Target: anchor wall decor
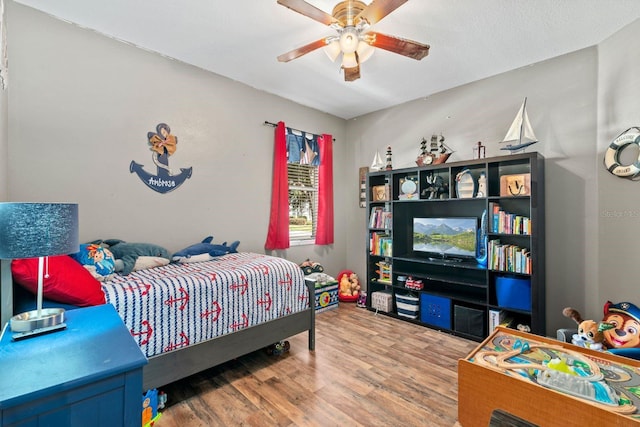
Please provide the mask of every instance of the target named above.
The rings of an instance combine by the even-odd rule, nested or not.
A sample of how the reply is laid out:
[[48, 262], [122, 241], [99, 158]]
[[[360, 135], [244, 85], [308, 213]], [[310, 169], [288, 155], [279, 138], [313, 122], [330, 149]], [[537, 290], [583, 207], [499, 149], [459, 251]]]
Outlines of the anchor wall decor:
[[132, 160], [130, 164], [130, 173], [136, 173], [143, 183], [153, 190], [160, 193], [167, 193], [174, 190], [183, 184], [186, 180], [190, 178], [192, 173], [192, 167], [186, 168], [180, 168], [180, 173], [174, 175], [172, 171], [169, 167], [169, 158], [177, 149], [178, 140], [176, 136], [172, 135], [168, 124], [161, 123], [156, 126], [156, 132], [148, 132], [147, 136], [149, 145], [152, 152], [152, 159], [157, 168], [157, 173], [154, 175], [144, 170], [144, 165], [139, 164]]

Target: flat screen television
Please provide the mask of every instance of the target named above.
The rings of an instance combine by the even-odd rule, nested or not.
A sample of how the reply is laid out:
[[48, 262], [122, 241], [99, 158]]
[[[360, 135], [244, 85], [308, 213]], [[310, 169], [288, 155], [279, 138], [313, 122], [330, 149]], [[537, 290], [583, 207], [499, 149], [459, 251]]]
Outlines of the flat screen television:
[[474, 217], [415, 217], [413, 221], [413, 251], [415, 255], [423, 255], [429, 257], [447, 260], [461, 260], [476, 257], [478, 219]]

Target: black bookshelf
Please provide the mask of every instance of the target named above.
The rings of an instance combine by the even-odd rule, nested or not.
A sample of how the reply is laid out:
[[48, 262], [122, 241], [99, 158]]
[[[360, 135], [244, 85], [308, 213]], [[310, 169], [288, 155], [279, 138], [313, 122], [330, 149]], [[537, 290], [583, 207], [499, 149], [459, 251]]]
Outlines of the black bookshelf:
[[[484, 339], [499, 316], [512, 327], [525, 324], [535, 334], [545, 335], [545, 281], [544, 158], [536, 152], [418, 167], [371, 172], [367, 176], [367, 307], [390, 316], [476, 340]], [[413, 219], [421, 217], [464, 217], [477, 219], [477, 226], [481, 229], [483, 214], [486, 215], [486, 248], [494, 251], [487, 254], [487, 264], [478, 261], [476, 257], [450, 257], [414, 251]], [[415, 319], [398, 314], [396, 294], [418, 297], [418, 313]], [[374, 292], [384, 292], [392, 298], [391, 311], [385, 312], [372, 304]], [[390, 280], [380, 280], [380, 262], [391, 265]], [[422, 290], [406, 288], [407, 278], [422, 282]], [[484, 182], [483, 191], [479, 192], [479, 180]], [[434, 181], [438, 188], [434, 191]]]

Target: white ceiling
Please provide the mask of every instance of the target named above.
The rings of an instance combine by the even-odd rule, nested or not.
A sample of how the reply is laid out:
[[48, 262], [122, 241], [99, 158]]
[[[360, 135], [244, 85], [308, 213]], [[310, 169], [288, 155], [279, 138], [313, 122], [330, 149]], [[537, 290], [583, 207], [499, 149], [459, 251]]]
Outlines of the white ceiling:
[[[361, 78], [353, 82], [345, 82], [338, 63], [332, 63], [321, 49], [287, 63], [277, 62], [277, 56], [300, 46], [335, 33], [331, 28], [277, 4], [274, 0], [14, 0], [62, 19], [144, 48], [216, 73], [259, 89], [346, 119], [355, 117], [583, 48], [598, 44], [623, 27], [640, 17], [640, 0], [410, 0], [371, 28], [375, 31], [418, 41], [431, 45], [430, 54], [420, 62], [380, 49], [361, 67]], [[307, 0], [313, 5], [330, 14], [338, 0]]]

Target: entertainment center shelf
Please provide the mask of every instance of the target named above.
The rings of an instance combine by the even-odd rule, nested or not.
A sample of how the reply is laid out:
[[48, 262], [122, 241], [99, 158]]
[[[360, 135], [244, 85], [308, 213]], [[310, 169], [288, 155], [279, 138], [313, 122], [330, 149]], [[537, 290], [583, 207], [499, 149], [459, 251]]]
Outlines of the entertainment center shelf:
[[511, 321], [510, 326], [527, 325], [534, 334], [545, 335], [544, 170], [544, 158], [538, 153], [524, 153], [491, 158], [367, 173], [367, 308], [391, 316], [479, 341], [487, 337], [495, 325]]

